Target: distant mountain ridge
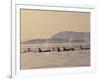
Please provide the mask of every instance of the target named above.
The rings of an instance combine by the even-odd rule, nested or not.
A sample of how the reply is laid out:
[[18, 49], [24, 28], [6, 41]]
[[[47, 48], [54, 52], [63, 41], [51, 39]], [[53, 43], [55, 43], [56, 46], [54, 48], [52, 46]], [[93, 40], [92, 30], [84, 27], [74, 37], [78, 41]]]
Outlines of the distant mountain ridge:
[[43, 43], [48, 44], [53, 44], [58, 43], [56, 44], [62, 43], [66, 43], [70, 42], [75, 43], [81, 43], [85, 42], [89, 43], [90, 41], [90, 33], [88, 32], [78, 32], [68, 31], [65, 31], [57, 33], [51, 37], [47, 39], [35, 39], [22, 42], [22, 44], [45, 44]]

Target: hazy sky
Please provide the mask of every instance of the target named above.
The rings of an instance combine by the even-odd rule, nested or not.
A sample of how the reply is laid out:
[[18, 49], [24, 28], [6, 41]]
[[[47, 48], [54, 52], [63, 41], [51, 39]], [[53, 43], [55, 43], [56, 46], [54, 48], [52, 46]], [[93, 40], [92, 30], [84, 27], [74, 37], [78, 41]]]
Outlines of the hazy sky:
[[41, 38], [43, 39], [51, 37], [53, 35], [58, 32], [65, 31], [72, 31], [85, 32], [89, 32], [90, 30], [90, 13], [78, 12], [69, 12], [53, 11], [49, 11], [33, 10], [29, 10], [21, 9], [21, 41], [29, 40], [32, 39]]

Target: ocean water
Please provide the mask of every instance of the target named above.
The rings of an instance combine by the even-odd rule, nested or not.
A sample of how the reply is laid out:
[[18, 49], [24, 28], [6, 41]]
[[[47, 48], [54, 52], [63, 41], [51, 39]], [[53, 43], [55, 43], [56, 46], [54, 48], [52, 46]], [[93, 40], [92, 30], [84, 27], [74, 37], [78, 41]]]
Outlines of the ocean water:
[[[79, 67], [90, 66], [90, 49], [86, 50], [80, 50], [79, 46], [81, 45], [86, 46], [90, 46], [87, 44], [75, 44], [68, 46], [70, 45], [63, 45], [65, 44], [60, 45], [56, 44], [58, 45], [21, 45], [21, 60], [20, 58], [21, 64], [21, 69], [36, 69], [40, 68], [38, 69], [43, 68], [53, 68], [68, 67]], [[32, 51], [23, 53], [23, 49], [24, 51], [27, 47], [28, 48], [36, 49], [40, 47], [42, 49], [46, 48], [47, 50], [47, 48], [56, 47], [61, 47], [64, 46], [67, 48], [68, 47], [76, 47], [77, 49], [73, 51], [72, 50], [70, 51], [62, 51], [58, 52], [54, 51], [50, 52], [40, 52], [40, 54], [37, 50], [37, 52]]]

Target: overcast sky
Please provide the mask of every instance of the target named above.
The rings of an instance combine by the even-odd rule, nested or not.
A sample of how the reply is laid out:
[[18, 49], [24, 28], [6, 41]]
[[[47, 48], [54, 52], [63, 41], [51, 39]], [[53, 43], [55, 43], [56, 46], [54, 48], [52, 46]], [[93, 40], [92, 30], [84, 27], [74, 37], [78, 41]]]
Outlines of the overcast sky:
[[50, 11], [30, 10], [21, 9], [21, 41], [23, 41], [33, 39], [40, 38], [45, 39], [50, 37], [56, 33], [58, 32], [65, 31], [71, 31], [86, 32], [90, 32], [90, 13], [84, 12], [68, 12], [54, 11]]

